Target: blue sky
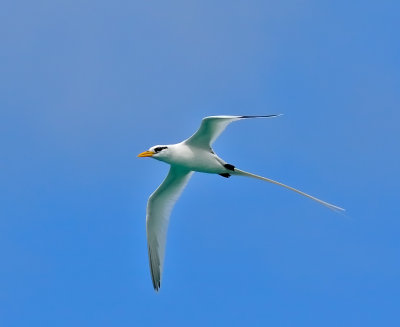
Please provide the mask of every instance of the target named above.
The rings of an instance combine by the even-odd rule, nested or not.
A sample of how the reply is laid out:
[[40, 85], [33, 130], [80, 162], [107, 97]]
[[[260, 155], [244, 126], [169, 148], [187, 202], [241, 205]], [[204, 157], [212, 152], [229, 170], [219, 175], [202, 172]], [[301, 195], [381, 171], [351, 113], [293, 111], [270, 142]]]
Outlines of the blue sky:
[[[0, 27], [0, 146], [0, 203], [0, 326], [210, 326], [399, 326], [398, 307], [400, 293], [399, 186], [400, 55], [398, 5], [396, 1], [147, 1], [7, 1], [2, 4]], [[197, 129], [203, 116], [218, 114], [265, 114], [285, 113], [277, 119], [238, 122], [231, 125], [213, 147], [223, 159], [245, 170], [281, 181], [348, 209], [346, 217], [279, 187], [255, 180], [195, 174], [175, 208], [171, 219], [162, 288], [158, 295], [153, 291], [148, 266], [145, 230], [145, 210], [147, 198], [166, 176], [168, 165], [135, 156], [152, 145], [182, 141]]]

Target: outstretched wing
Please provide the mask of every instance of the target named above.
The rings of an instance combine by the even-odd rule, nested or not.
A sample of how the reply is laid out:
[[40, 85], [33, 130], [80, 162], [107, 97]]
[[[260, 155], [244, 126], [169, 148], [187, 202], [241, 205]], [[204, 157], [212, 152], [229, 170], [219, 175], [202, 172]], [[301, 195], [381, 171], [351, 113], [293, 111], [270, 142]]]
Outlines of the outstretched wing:
[[146, 225], [148, 245], [148, 250], [150, 267], [153, 285], [156, 292], [160, 287], [164, 258], [167, 232], [168, 228], [169, 218], [174, 205], [188, 182], [193, 172], [188, 170], [185, 170], [171, 166], [171, 167], [167, 176], [163, 182], [149, 198], [147, 206]]
[[184, 142], [188, 145], [206, 149], [209, 149], [213, 143], [229, 124], [235, 121], [243, 119], [252, 118], [267, 118], [276, 117], [280, 115], [272, 114], [274, 115], [256, 116], [213, 116], [205, 117], [202, 121], [200, 128], [188, 139]]

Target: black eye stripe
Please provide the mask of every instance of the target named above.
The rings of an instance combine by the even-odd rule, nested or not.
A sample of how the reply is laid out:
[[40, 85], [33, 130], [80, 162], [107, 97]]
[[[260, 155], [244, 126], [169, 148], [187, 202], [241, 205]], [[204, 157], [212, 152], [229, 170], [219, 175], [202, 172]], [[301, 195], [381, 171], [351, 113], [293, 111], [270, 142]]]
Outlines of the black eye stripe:
[[167, 147], [165, 146], [161, 147], [158, 147], [153, 150], [157, 153], [165, 149], [167, 149]]

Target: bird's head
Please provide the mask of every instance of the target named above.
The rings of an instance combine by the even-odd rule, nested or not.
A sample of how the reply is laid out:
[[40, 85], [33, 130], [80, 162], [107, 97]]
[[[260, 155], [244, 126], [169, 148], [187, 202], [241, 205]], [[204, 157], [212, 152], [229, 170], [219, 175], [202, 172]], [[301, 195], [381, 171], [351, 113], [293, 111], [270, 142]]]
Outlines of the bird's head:
[[155, 159], [162, 160], [167, 158], [169, 153], [169, 151], [168, 146], [162, 145], [155, 145], [157, 146], [153, 146], [148, 150], [143, 152], [138, 155], [138, 157], [151, 157]]

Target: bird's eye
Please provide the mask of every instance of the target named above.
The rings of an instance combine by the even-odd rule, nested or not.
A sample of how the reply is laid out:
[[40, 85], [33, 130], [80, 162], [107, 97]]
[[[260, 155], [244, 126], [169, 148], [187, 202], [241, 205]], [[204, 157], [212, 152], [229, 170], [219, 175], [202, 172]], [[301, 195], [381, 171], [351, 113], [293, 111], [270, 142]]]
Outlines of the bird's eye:
[[165, 147], [158, 147], [153, 150], [157, 153], [165, 149], [167, 149], [166, 145]]

